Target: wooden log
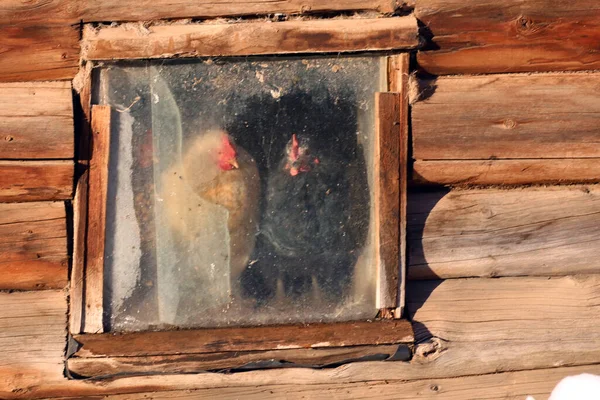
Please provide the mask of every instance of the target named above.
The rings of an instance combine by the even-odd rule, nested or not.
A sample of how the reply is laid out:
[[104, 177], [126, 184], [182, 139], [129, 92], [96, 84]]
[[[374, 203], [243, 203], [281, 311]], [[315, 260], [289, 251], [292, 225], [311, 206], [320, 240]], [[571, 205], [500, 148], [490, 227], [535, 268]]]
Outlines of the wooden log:
[[32, 292], [0, 293], [0, 367], [0, 398], [28, 397], [27, 392], [28, 388], [50, 382], [58, 382], [63, 380], [65, 337], [65, 329], [67, 304], [64, 291], [45, 290]]
[[71, 198], [73, 190], [73, 177], [74, 165], [73, 161], [0, 161], [0, 202], [16, 202], [50, 200], [65, 200]]
[[399, 214], [400, 232], [399, 255], [400, 272], [399, 273], [399, 297], [397, 307], [394, 314], [397, 319], [402, 317], [405, 304], [406, 264], [407, 259], [406, 254], [406, 219], [408, 184], [409, 178], [408, 174], [409, 150], [409, 87], [410, 55], [407, 53], [389, 57], [388, 70], [388, 83], [389, 91], [400, 93], [400, 107], [399, 122], [400, 126], [399, 159]]
[[176, 56], [186, 57], [211, 56], [232, 56], [274, 54], [337, 52], [414, 48], [419, 44], [417, 22], [413, 16], [379, 19], [348, 19], [218, 24], [157, 25], [142, 29], [137, 25], [126, 24], [116, 27], [84, 30], [83, 57], [89, 60], [160, 58]]
[[109, 156], [111, 129], [111, 106], [97, 106], [92, 106], [91, 123], [91, 146], [92, 152], [89, 173], [89, 186], [87, 208], [86, 254], [85, 279], [85, 291], [84, 332], [93, 333], [103, 332], [103, 299], [104, 277], [104, 259], [106, 214]]
[[[124, 375], [157, 374], [155, 373], [168, 374], [196, 373], [205, 371], [237, 369], [247, 366], [269, 365], [264, 362], [281, 366], [308, 367], [314, 368], [359, 361], [376, 360], [384, 360], [394, 355], [398, 350], [398, 345], [383, 345], [381, 346], [356, 346], [336, 348], [274, 350], [250, 352], [227, 352], [162, 356], [82, 358], [72, 358], [68, 360], [67, 367], [71, 374], [84, 378], [106, 378], [112, 376]], [[406, 355], [410, 355], [410, 350], [404, 345], [400, 345], [406, 347]]]
[[74, 146], [73, 113], [71, 90], [70, 82], [22, 82], [20, 83], [0, 83], [0, 159], [60, 159], [73, 158]]
[[415, 15], [426, 27], [431, 37], [431, 43], [427, 51], [418, 53], [418, 64], [425, 70], [433, 74], [485, 73], [536, 71], [592, 70], [600, 68], [600, 54], [597, 50], [597, 44], [600, 39], [600, 4], [593, 0], [578, 0], [549, 4], [548, 0], [507, 0], [499, 2], [494, 0], [416, 0]]
[[66, 25], [12, 25], [0, 25], [0, 39], [2, 56], [0, 60], [0, 81], [5, 82], [73, 79], [78, 69], [80, 48], [79, 44], [79, 28]]
[[409, 263], [408, 272], [409, 279], [515, 276], [550, 276], [597, 272], [600, 265], [597, 255], [597, 246], [600, 241], [600, 186], [567, 186], [563, 187], [538, 187], [506, 190], [494, 189], [459, 190], [419, 193], [409, 197], [408, 222]]
[[[350, 387], [372, 383], [403, 384], [407, 383], [436, 385], [446, 391], [447, 382], [462, 381], [466, 375], [475, 375], [472, 379], [500, 377], [493, 390], [514, 390], [512, 377], [531, 373], [530, 369], [547, 369], [541, 376], [553, 371], [564, 371], [556, 379], [583, 371], [599, 373], [592, 364], [600, 364], [600, 337], [597, 330], [599, 276], [551, 278], [464, 279], [410, 283], [407, 301], [407, 310], [422, 341], [432, 336], [447, 339], [419, 345], [412, 362], [365, 362], [318, 370], [297, 368], [227, 374], [213, 373], [123, 377], [106, 380], [67, 380], [63, 375], [64, 326], [66, 305], [62, 293], [49, 291], [8, 294], [0, 292], [0, 321], [5, 320], [10, 330], [0, 338], [1, 359], [6, 361], [0, 365], [0, 398], [41, 398], [158, 392], [154, 396], [166, 395], [167, 391], [206, 389], [209, 398], [213, 387], [244, 392], [270, 393], [274, 385], [288, 385], [296, 387]], [[30, 343], [36, 343], [35, 347], [19, 345], [23, 337]], [[22, 296], [19, 302], [8, 301], [15, 295]], [[462, 391], [457, 393], [458, 398], [470, 398]], [[549, 388], [555, 384], [540, 378], [536, 382], [547, 382]], [[529, 394], [535, 394], [529, 386], [525, 386]], [[478, 380], [472, 383], [479, 390]], [[579, 365], [575, 368], [556, 368]]]
[[329, 324], [287, 325], [237, 328], [218, 328], [195, 330], [126, 333], [122, 334], [99, 334], [74, 335], [75, 339], [82, 345], [75, 355], [79, 357], [98, 357], [109, 356], [128, 357], [152, 355], [171, 355], [185, 353], [204, 353], [292, 349], [353, 346], [366, 345], [382, 345], [404, 343], [412, 343], [412, 329], [410, 323], [404, 320], [382, 320], [373, 322], [353, 322]]
[[32, 203], [0, 204], [0, 290], [15, 290], [61, 289], [67, 286], [68, 259], [67, 250], [66, 215], [64, 203], [59, 202], [54, 203]]
[[378, 183], [374, 193], [374, 199], [378, 212], [377, 219], [378, 231], [377, 244], [379, 252], [378, 266], [377, 303], [376, 307], [381, 309], [386, 308], [396, 309], [399, 305], [398, 297], [400, 273], [400, 231], [400, 154], [401, 128], [400, 124], [401, 112], [401, 97], [399, 93], [376, 93], [375, 100], [376, 130], [375, 173]]
[[415, 159], [428, 160], [497, 159], [510, 158], [567, 158], [600, 157], [600, 146], [590, 144], [600, 142], [600, 103], [599, 99], [600, 73], [574, 74], [500, 75], [440, 77], [435, 80], [419, 82], [422, 99], [414, 104], [412, 110], [413, 155]]
[[171, 18], [206, 18], [235, 16], [258, 15], [281, 13], [288, 14], [298, 14], [332, 12], [349, 11], [377, 11], [383, 13], [393, 13], [396, 7], [396, 2], [392, 0], [339, 0], [333, 1], [311, 0], [285, 0], [281, 1], [261, 0], [245, 0], [233, 2], [224, 0], [203, 0], [191, 2], [186, 0], [166, 0], [150, 1], [146, 0], [136, 3], [136, 7], [132, 8], [129, 4], [113, 0], [89, 0], [84, 2], [84, 6], [81, 12], [84, 21], [130, 21], [151, 20]]
[[[521, 400], [532, 394], [538, 400], [547, 399], [556, 384], [565, 377], [587, 373], [600, 374], [600, 366], [592, 365], [583, 367], [561, 368], [518, 372], [431, 380], [427, 379], [411, 382], [406, 382], [399, 380], [345, 384], [303, 385], [289, 385], [273, 383], [267, 386], [243, 388], [227, 387], [199, 390], [178, 390], [158, 392], [152, 391], [123, 395], [111, 395], [100, 398], [113, 400], [170, 399], [194, 399], [217, 398], [225, 400], [243, 399], [344, 399], [349, 398], [372, 399], [435, 399], [440, 398], [452, 400], [486, 399], [495, 400]], [[80, 397], [67, 397], [72, 400]]]
[[412, 178], [415, 183], [422, 184], [449, 185], [457, 186], [464, 185], [517, 185], [559, 183], [595, 183], [600, 182], [600, 158], [588, 158], [584, 159], [535, 159], [503, 160], [443, 160], [425, 161], [417, 160], [413, 165]]

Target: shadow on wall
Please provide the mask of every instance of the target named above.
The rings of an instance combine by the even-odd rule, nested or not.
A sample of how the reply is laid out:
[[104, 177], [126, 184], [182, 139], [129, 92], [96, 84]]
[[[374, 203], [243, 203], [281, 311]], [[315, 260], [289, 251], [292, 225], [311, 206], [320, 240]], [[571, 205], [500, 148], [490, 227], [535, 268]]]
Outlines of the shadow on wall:
[[[450, 188], [439, 187], [420, 187], [415, 190], [409, 191], [407, 209], [407, 275], [408, 281], [406, 285], [407, 290], [406, 299], [407, 318], [412, 321], [416, 343], [425, 341], [433, 337], [426, 325], [413, 319], [415, 314], [425, 303], [433, 292], [443, 281], [429, 269], [423, 244], [423, 235], [428, 217], [439, 201], [449, 193]], [[420, 269], [426, 274], [429, 280], [412, 280], [422, 278], [411, 273], [411, 265], [419, 265]]]

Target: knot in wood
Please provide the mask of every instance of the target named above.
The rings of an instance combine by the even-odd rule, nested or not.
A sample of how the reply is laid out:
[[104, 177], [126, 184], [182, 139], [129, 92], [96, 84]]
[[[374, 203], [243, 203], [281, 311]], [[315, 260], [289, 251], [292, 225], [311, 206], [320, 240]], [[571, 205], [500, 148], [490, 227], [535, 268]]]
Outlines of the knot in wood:
[[515, 129], [517, 125], [517, 122], [514, 120], [510, 118], [507, 118], [507, 119], [503, 121], [503, 127], [506, 129]]
[[535, 22], [532, 18], [524, 16], [519, 16], [516, 21], [516, 28], [517, 34], [526, 35], [531, 35], [537, 33], [542, 27], [540, 24]]
[[439, 386], [437, 384], [433, 384], [429, 386], [430, 390], [434, 392], [438, 392], [439, 390]]

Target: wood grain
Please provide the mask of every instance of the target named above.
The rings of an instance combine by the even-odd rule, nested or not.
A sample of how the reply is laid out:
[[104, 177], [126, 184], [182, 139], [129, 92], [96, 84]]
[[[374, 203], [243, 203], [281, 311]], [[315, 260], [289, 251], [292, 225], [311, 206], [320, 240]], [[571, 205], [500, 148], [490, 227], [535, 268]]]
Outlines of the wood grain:
[[388, 68], [389, 90], [393, 92], [398, 92], [400, 96], [399, 122], [400, 126], [399, 149], [399, 219], [400, 226], [399, 261], [400, 268], [399, 275], [399, 290], [397, 307], [394, 313], [396, 318], [402, 318], [405, 302], [406, 270], [406, 215], [408, 184], [409, 178], [408, 174], [409, 150], [409, 87], [410, 57], [409, 53], [404, 53], [389, 58]]
[[177, 390], [162, 392], [149, 391], [140, 393], [102, 397], [102, 399], [120, 400], [159, 399], [205, 399], [216, 398], [225, 400], [244, 399], [336, 399], [358, 398], [363, 399], [423, 399], [478, 400], [482, 399], [499, 400], [522, 400], [532, 394], [537, 400], [546, 399], [554, 387], [562, 378], [583, 373], [600, 373], [600, 366], [592, 365], [583, 367], [563, 368], [464, 377], [445, 379], [426, 379], [413, 382], [404, 382], [399, 380], [345, 384], [305, 385], [293, 385], [273, 384], [268, 386], [241, 388], [226, 387], [202, 390]]
[[600, 265], [597, 255], [597, 249], [600, 242], [600, 186], [538, 187], [505, 190], [495, 189], [456, 190], [416, 193], [409, 198], [408, 219], [409, 264], [408, 269], [409, 279], [515, 276], [549, 276], [598, 272]]
[[[274, 350], [250, 352], [224, 352], [204, 354], [194, 354], [163, 356], [135, 357], [72, 358], [68, 360], [67, 365], [69, 371], [79, 377], [88, 378], [92, 377], [105, 379], [110, 376], [142, 374], [185, 374], [216, 370], [225, 370], [279, 363], [279, 366], [312, 367], [332, 366], [351, 362], [373, 360], [384, 360], [394, 355], [398, 350], [399, 345], [382, 345], [380, 346], [356, 346], [336, 348]], [[410, 356], [410, 351], [406, 345], [400, 345], [405, 347], [405, 354]]]
[[379, 250], [378, 268], [377, 303], [378, 308], [395, 308], [399, 306], [398, 296], [400, 273], [399, 233], [400, 227], [400, 146], [401, 128], [400, 123], [401, 115], [401, 98], [399, 93], [375, 93], [376, 138], [375, 175], [378, 181], [373, 200], [376, 202], [378, 231], [377, 245]]
[[24, 82], [20, 83], [0, 83], [0, 159], [60, 159], [73, 158], [74, 144], [73, 109], [72, 104], [71, 87], [69, 82]]
[[261, 15], [278, 13], [291, 14], [298, 14], [349, 11], [378, 11], [382, 13], [392, 13], [396, 8], [394, 0], [339, 0], [333, 1], [311, 0], [282, 0], [278, 1], [266, 0], [245, 0], [232, 2], [228, 0], [201, 0], [191, 2], [187, 0], [162, 0], [154, 1], [144, 0], [136, 3], [136, 7], [132, 7], [127, 3], [114, 0], [86, 0], [81, 13], [84, 21], [134, 21], [173, 18], [204, 18], [234, 16]]
[[454, 186], [469, 185], [517, 185], [563, 183], [595, 183], [600, 182], [600, 158], [581, 158], [577, 159], [538, 159], [484, 160], [444, 160], [424, 161], [418, 160], [413, 164], [412, 177], [415, 183], [421, 184], [450, 185]]
[[72, 161], [0, 161], [0, 202], [18, 202], [52, 200], [65, 200], [71, 198], [73, 190], [73, 177], [74, 165]]
[[93, 333], [103, 332], [103, 293], [104, 283], [103, 279], [106, 213], [109, 155], [111, 128], [111, 110], [109, 106], [97, 106], [92, 106], [91, 123], [91, 143], [92, 152], [89, 170], [89, 183], [86, 244], [85, 291], [84, 332]]
[[[106, 380], [66, 380], [63, 375], [62, 351], [65, 338], [66, 303], [61, 292], [48, 291], [6, 294], [0, 292], [0, 321], [5, 321], [9, 334], [0, 337], [1, 347], [6, 350], [0, 357], [0, 398], [40, 398], [96, 396], [141, 393], [152, 393], [156, 397], [193, 390], [212, 398], [218, 393], [249, 397], [255, 393], [267, 396], [280, 385], [293, 394], [292, 386], [302, 394], [309, 388], [316, 389], [309, 397], [322, 396], [330, 398], [332, 388], [355, 390], [383, 383], [396, 389], [386, 397], [397, 398], [405, 393], [408, 398], [422, 397], [422, 393], [431, 393], [431, 397], [439, 397], [440, 390], [451, 398], [480, 398], [482, 392], [489, 398], [541, 393], [540, 384], [550, 389], [562, 377], [583, 372], [600, 373], [600, 338], [598, 334], [598, 298], [600, 287], [600, 276], [541, 278], [461, 279], [443, 281], [411, 282], [407, 299], [407, 315], [413, 319], [421, 340], [432, 339], [419, 345], [411, 362], [365, 362], [318, 370], [297, 368], [225, 374], [213, 373], [122, 377]], [[515, 382], [525, 376], [537, 377], [524, 380], [516, 392]], [[22, 339], [36, 346], [22, 346]], [[450, 390], [448, 385], [454, 382], [459, 385]], [[379, 392], [373, 392], [379, 398], [387, 398]], [[469, 392], [468, 387], [477, 388], [477, 392]], [[573, 368], [556, 368], [562, 366], [580, 366]], [[490, 394], [482, 390], [484, 386], [489, 388]], [[364, 396], [372, 392], [355, 392]], [[435, 384], [437, 391], [430, 390]]]
[[600, 39], [600, 4], [593, 0], [576, 0], [568, 2], [550, 2], [546, 0], [507, 0], [503, 1], [489, 0], [416, 0], [415, 14], [432, 36], [429, 51], [418, 53], [418, 62], [421, 67], [432, 74], [486, 73], [536, 71], [592, 70], [600, 68], [600, 54], [596, 45]]
[[128, 357], [152, 355], [169, 355], [185, 353], [203, 353], [291, 349], [372, 345], [381, 345], [412, 342], [412, 329], [409, 322], [403, 320], [395, 321], [382, 320], [373, 322], [353, 322], [329, 324], [289, 325], [239, 328], [216, 328], [210, 329], [92, 335], [75, 335], [74, 337], [81, 345], [76, 357], [92, 357], [113, 356]]
[[[77, 74], [80, 50], [79, 45], [79, 27], [72, 27], [66, 24], [53, 25], [47, 24], [39, 25], [21, 24], [9, 25], [0, 25], [0, 54], [0, 82], [59, 80], [72, 79]], [[50, 14], [42, 14], [46, 17]]]
[[439, 160], [526, 158], [588, 158], [600, 157], [600, 131], [598, 127], [600, 123], [600, 73], [557, 74], [468, 76], [440, 77], [435, 80], [418, 82], [423, 99], [413, 104], [412, 111], [413, 157], [419, 160]]
[[81, 333], [83, 328], [84, 297], [85, 277], [85, 259], [86, 251], [87, 215], [88, 185], [89, 171], [85, 171], [78, 181], [73, 202], [73, 229], [74, 235], [72, 268], [70, 281], [69, 324], [69, 332], [72, 334]]
[[83, 57], [89, 60], [160, 58], [176, 56], [186, 57], [209, 56], [231, 56], [296, 53], [345, 52], [353, 51], [413, 48], [419, 44], [417, 22], [413, 16], [379, 19], [346, 19], [274, 22], [259, 22], [218, 24], [157, 25], [142, 29], [137, 25], [125, 25], [99, 29], [88, 29], [84, 30]]
[[15, 290], [61, 289], [67, 286], [68, 259], [67, 252], [66, 214], [64, 204], [60, 202], [54, 203], [0, 203], [0, 290]]

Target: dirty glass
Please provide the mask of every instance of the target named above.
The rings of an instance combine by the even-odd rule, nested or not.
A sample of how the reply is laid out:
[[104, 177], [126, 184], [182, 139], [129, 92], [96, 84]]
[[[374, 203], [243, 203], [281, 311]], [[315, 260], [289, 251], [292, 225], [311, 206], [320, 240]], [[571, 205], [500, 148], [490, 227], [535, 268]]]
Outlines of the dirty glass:
[[180, 60], [149, 60], [103, 64], [96, 70], [94, 102], [113, 107], [106, 230], [104, 294], [104, 323], [109, 331], [131, 331], [177, 327], [212, 327], [359, 320], [376, 316], [376, 266], [374, 206], [372, 199], [374, 138], [374, 93], [385, 89], [385, 66], [381, 57], [348, 56], [342, 57], [244, 58]]

